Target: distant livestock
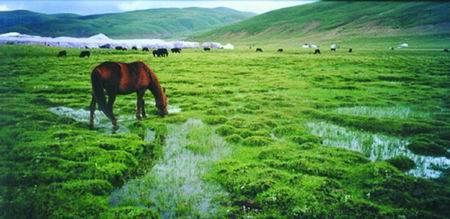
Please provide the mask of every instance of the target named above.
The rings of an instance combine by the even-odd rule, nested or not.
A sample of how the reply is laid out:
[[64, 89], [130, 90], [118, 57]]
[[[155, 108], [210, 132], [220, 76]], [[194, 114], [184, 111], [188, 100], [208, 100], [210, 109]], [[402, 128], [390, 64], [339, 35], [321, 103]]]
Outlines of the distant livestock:
[[172, 48], [171, 51], [173, 53], [181, 53], [181, 50], [183, 49], [179, 48]]
[[445, 52], [449, 52], [449, 50], [447, 49], [442, 50]]
[[90, 57], [90, 51], [88, 51], [84, 50], [86, 51], [81, 51], [80, 55], [79, 56], [80, 58], [89, 57]]
[[336, 48], [330, 48], [332, 49], [330, 50], [335, 52], [336, 50]]
[[315, 49], [314, 54], [321, 54], [320, 51], [320, 49]]
[[351, 53], [352, 53], [353, 49], [352, 51], [352, 48], [349, 48], [348, 52]]
[[202, 49], [205, 51], [210, 51], [211, 49], [206, 47]]
[[152, 53], [155, 58], [155, 56], [160, 57], [166, 57], [170, 54], [168, 54], [168, 50], [164, 48], [160, 49], [154, 50], [153, 51]]
[[115, 50], [123, 50], [123, 47], [121, 46], [117, 46], [116, 45]]
[[59, 52], [57, 56], [58, 57], [63, 57], [67, 56], [67, 52], [64, 50], [63, 50]]
[[260, 48], [258, 48], [257, 47], [256, 52], [262, 52], [264, 51]]
[[394, 47], [390, 47], [390, 50], [394, 50]]
[[283, 52], [283, 49], [281, 48], [276, 51], [280, 52]]
[[136, 46], [134, 46], [133, 45], [132, 50], [138, 50]]
[[109, 44], [104, 44], [99, 47], [99, 48], [106, 49], [110, 49], [113, 47]]
[[148, 53], [149, 49], [150, 48], [145, 47], [141, 49], [143, 50], [141, 51], [147, 51]]

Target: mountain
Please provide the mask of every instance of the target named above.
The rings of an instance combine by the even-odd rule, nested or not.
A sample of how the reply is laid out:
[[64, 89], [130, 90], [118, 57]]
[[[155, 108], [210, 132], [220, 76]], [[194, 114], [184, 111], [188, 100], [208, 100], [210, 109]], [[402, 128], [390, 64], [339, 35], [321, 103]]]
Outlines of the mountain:
[[399, 42], [403, 40], [418, 39], [423, 43], [431, 43], [439, 41], [439, 43], [450, 43], [450, 2], [435, 2], [369, 1], [338, 1], [321, 1], [308, 4], [276, 10], [247, 19], [243, 21], [200, 34], [191, 38], [197, 40], [212, 40], [239, 43], [248, 45], [255, 43], [259, 45], [296, 43], [303, 42], [356, 42], [361, 44], [366, 43], [368, 38], [372, 38], [374, 43], [378, 43], [382, 41]]
[[0, 12], [0, 33], [13, 32], [19, 32], [25, 34], [47, 36], [53, 37], [60, 36], [87, 37], [99, 33], [103, 33], [113, 38], [182, 38], [188, 35], [234, 23], [254, 15], [254, 14], [221, 7], [212, 9], [191, 7], [193, 8], [174, 8], [154, 9], [117, 13], [82, 16], [74, 14], [45, 14], [22, 10], [2, 12]]

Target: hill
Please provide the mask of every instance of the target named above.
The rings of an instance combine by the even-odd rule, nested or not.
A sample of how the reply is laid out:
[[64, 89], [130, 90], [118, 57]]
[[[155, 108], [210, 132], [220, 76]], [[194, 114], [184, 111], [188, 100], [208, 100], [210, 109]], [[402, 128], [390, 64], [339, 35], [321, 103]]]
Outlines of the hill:
[[4, 12], [0, 12], [0, 33], [13, 32], [18, 32], [31, 35], [54, 36], [62, 36], [85, 37], [99, 33], [103, 33], [114, 38], [181, 38], [190, 34], [215, 28], [240, 21], [254, 15], [251, 13], [238, 11], [223, 7], [210, 9], [193, 7], [180, 9], [176, 8], [158, 9], [154, 9], [117, 13], [82, 16], [74, 14], [45, 14], [22, 10]]
[[381, 41], [401, 41], [413, 38], [425, 44], [450, 42], [450, 2], [376, 2], [372, 1], [356, 2], [346, 2], [322, 1], [314, 3], [276, 10], [230, 25], [192, 37], [198, 40], [223, 40], [245, 44], [259, 43], [272, 44], [279, 44], [297, 42], [354, 42], [362, 44], [367, 42], [366, 38], [372, 38], [375, 44]]

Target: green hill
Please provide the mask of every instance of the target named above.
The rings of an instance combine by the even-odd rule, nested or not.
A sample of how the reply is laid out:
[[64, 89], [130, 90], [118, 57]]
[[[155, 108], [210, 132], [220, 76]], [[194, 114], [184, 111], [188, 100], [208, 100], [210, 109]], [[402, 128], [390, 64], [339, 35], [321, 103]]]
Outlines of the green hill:
[[450, 2], [379, 2], [375, 1], [349, 2], [322, 1], [314, 3], [276, 10], [230, 25], [192, 37], [198, 40], [220, 40], [244, 44], [268, 45], [273, 44], [277, 45], [289, 43], [310, 42], [319, 43], [330, 42], [363, 44], [368, 42], [367, 38], [371, 38], [374, 45], [384, 42], [394, 43], [414, 39], [425, 45], [450, 43]]
[[254, 15], [251, 13], [238, 11], [223, 7], [210, 9], [202, 8], [187, 8], [179, 9], [175, 8], [159, 9], [153, 9], [127, 12], [84, 16], [72, 14], [57, 14], [51, 15], [22, 10], [4, 12], [0, 12], [0, 33], [11, 32], [18, 32], [26, 34], [48, 36], [67, 36], [84, 37], [93, 35], [99, 33], [103, 33], [114, 38], [180, 38], [198, 32], [208, 30], [226, 25], [232, 23], [240, 21]]

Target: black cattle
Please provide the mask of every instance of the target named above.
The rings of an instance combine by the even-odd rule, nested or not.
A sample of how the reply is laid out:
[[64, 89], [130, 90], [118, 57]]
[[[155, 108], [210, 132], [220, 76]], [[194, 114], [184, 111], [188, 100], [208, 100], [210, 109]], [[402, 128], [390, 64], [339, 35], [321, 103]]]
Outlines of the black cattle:
[[88, 51], [84, 50], [86, 51], [81, 51], [80, 55], [78, 56], [81, 58], [86, 57], [90, 57], [90, 51]]
[[152, 53], [155, 58], [155, 56], [160, 57], [167, 57], [169, 54], [167, 49], [163, 48], [161, 49], [153, 50]]
[[115, 50], [122, 50], [125, 49], [121, 46], [117, 46], [116, 45]]
[[109, 44], [106, 44], [102, 45], [98, 48], [106, 49], [110, 49], [111, 47], [111, 45]]
[[336, 48], [331, 48], [330, 50], [335, 52], [336, 50]]
[[449, 52], [449, 50], [447, 49], [442, 50], [445, 52]]
[[264, 51], [260, 48], [258, 48], [257, 47], [256, 52], [262, 52]]
[[353, 51], [352, 48], [349, 48], [348, 52], [351, 53]]
[[150, 48], [145, 47], [141, 50], [143, 51], [147, 51], [148, 53], [149, 49]]
[[315, 49], [314, 54], [320, 54], [320, 49]]
[[122, 51], [127, 51], [127, 48], [122, 48]]
[[172, 48], [171, 51], [173, 53], [181, 53], [181, 50], [183, 49], [179, 48]]
[[210, 51], [211, 49], [206, 47], [202, 49], [205, 51]]
[[67, 56], [67, 52], [64, 50], [63, 50], [59, 52], [57, 56], [58, 57], [63, 57]]
[[133, 45], [132, 50], [138, 50], [136, 46], [134, 46]]
[[283, 52], [283, 49], [281, 48], [276, 51], [280, 52]]

